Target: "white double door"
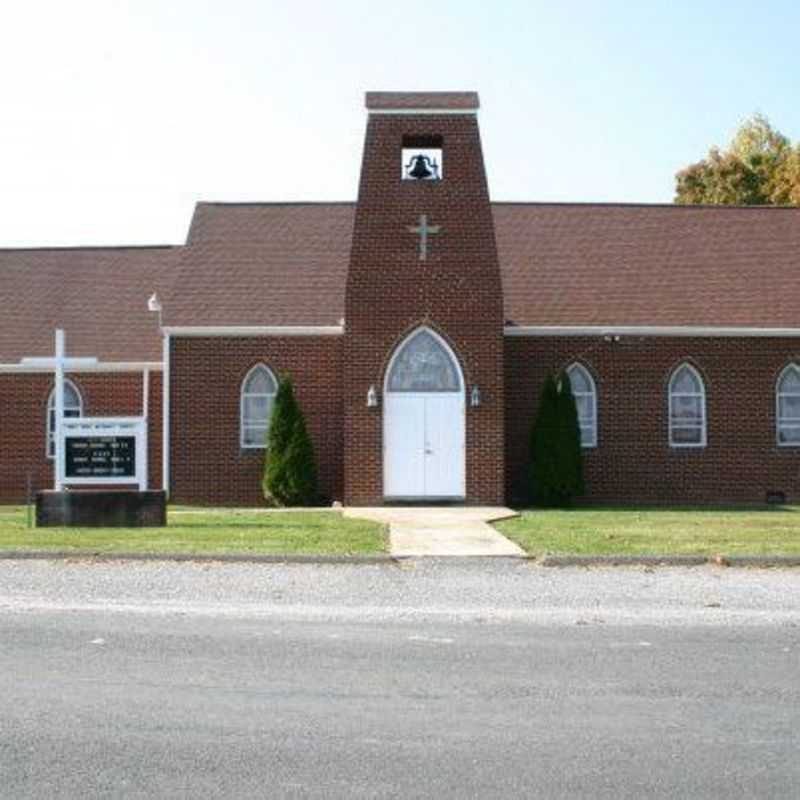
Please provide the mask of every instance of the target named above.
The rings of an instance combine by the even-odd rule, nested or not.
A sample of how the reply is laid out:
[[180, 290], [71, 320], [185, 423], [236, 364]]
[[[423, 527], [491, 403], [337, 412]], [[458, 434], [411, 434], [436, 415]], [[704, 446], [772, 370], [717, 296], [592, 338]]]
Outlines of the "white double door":
[[384, 415], [384, 495], [388, 498], [423, 498], [460, 499], [465, 496], [465, 421], [463, 392], [429, 393], [390, 393], [385, 394]]

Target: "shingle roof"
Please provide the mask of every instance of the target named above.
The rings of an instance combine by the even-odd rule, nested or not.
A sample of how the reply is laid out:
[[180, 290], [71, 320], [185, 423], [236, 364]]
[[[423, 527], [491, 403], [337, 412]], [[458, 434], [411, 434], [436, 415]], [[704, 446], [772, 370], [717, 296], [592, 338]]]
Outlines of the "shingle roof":
[[[147, 297], [156, 290], [164, 302], [164, 323], [169, 326], [336, 325], [344, 315], [344, 297], [355, 207], [353, 203], [243, 204], [198, 204], [186, 247], [0, 250], [0, 363], [13, 363], [24, 357], [51, 355], [54, 327], [67, 329], [69, 353], [119, 361], [160, 360], [160, 340], [154, 315], [146, 311]], [[626, 205], [498, 203], [493, 208], [505, 299], [505, 318], [514, 325], [543, 325], [800, 327], [800, 209]]]
[[161, 361], [161, 351], [157, 320], [146, 308], [147, 299], [152, 292], [164, 293], [171, 278], [171, 269], [179, 248], [162, 247], [121, 248], [16, 249], [0, 251], [0, 295], [3, 305], [0, 315], [0, 363], [17, 363], [21, 358], [53, 355], [55, 327], [66, 329], [68, 355], [97, 357], [103, 361]]
[[[508, 321], [518, 325], [672, 325], [800, 327], [800, 209], [631, 205], [495, 203], [494, 216]], [[168, 325], [333, 325], [344, 315], [344, 294], [355, 205], [345, 204], [199, 204], [181, 264], [178, 295], [169, 299], [166, 315]]]
[[354, 216], [354, 203], [290, 204], [215, 204], [201, 203], [197, 206], [174, 290], [165, 303], [165, 324], [171, 326], [256, 325], [336, 325], [344, 314], [344, 295]]
[[622, 205], [495, 204], [494, 213], [499, 258], [503, 277], [506, 318], [519, 325], [619, 325], [800, 327], [800, 209], [755, 207]]
[[465, 92], [367, 92], [365, 101], [367, 109], [376, 111], [383, 110], [414, 110], [418, 109], [427, 110], [476, 110], [480, 107], [478, 93], [471, 91]]

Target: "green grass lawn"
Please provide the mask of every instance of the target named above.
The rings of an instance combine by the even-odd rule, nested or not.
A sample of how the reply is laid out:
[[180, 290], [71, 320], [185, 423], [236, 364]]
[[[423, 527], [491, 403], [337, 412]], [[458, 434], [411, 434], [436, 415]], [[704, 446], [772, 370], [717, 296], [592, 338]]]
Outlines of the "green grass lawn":
[[207, 553], [360, 555], [381, 553], [386, 551], [386, 536], [382, 525], [370, 521], [346, 518], [334, 511], [284, 511], [272, 513], [229, 510], [169, 510], [167, 528], [131, 529], [119, 528], [27, 528], [26, 511], [23, 507], [0, 507], [0, 550], [17, 549], [39, 550], [56, 549], [88, 550], [106, 553], [119, 552], [150, 553]]
[[800, 555], [800, 507], [765, 508], [761, 509], [603, 509], [537, 510], [523, 511], [520, 517], [496, 523], [498, 530], [531, 554], [673, 555]]

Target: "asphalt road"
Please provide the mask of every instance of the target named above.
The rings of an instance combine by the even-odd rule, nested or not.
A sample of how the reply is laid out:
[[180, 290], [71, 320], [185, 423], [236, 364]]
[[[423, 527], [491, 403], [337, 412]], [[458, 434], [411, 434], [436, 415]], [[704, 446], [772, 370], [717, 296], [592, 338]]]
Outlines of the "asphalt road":
[[[367, 568], [41, 564], [0, 565], [0, 798], [190, 797], [673, 798], [794, 798], [800, 795], [800, 577], [796, 572], [712, 570], [536, 570], [508, 563]], [[647, 599], [625, 599], [637, 588], [650, 587]]]

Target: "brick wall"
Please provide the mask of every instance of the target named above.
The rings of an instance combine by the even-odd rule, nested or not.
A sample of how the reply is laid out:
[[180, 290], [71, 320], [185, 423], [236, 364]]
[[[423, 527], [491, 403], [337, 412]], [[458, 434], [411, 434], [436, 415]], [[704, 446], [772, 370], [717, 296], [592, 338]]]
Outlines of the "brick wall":
[[265, 451], [240, 448], [240, 392], [243, 379], [255, 364], [264, 363], [277, 375], [281, 373], [291, 373], [297, 399], [304, 413], [317, 458], [320, 491], [326, 501], [342, 498], [343, 470], [341, 337], [331, 336], [310, 337], [172, 338], [171, 343], [170, 384], [171, 422], [170, 457], [171, 500], [178, 503], [232, 506], [264, 506], [261, 484]]
[[[519, 498], [525, 491], [528, 459], [528, 437], [546, 372], [580, 361], [594, 374], [598, 392], [598, 448], [584, 450], [587, 501], [609, 503], [763, 503], [767, 491], [783, 491], [791, 502], [800, 502], [800, 449], [776, 446], [775, 389], [777, 376], [789, 361], [800, 361], [800, 342], [794, 339], [623, 338], [617, 343], [607, 343], [600, 338], [507, 338], [505, 343], [507, 492], [510, 498]], [[668, 436], [667, 385], [673, 368], [685, 360], [693, 364], [703, 376], [706, 384], [708, 445], [704, 448], [670, 448]]]
[[[500, 503], [504, 495], [502, 290], [477, 120], [471, 115], [441, 116], [369, 116], [367, 128], [346, 295], [346, 332], [344, 345], [345, 495], [348, 504], [367, 504], [383, 502], [382, 408], [366, 408], [366, 393], [372, 384], [381, 393], [387, 365], [396, 346], [422, 323], [436, 330], [448, 341], [461, 363], [467, 389], [479, 385], [483, 402], [479, 409], [466, 408], [466, 489], [468, 502]], [[401, 153], [404, 135], [443, 136], [443, 181], [401, 181]], [[427, 261], [418, 260], [419, 237], [407, 229], [417, 223], [421, 214], [426, 214], [430, 225], [440, 225], [441, 233], [431, 236]]]
[[[53, 461], [46, 458], [46, 419], [48, 398], [53, 386], [53, 374], [0, 374], [0, 408], [3, 413], [0, 422], [0, 503], [22, 503], [26, 500], [28, 474], [34, 491], [53, 488]], [[142, 372], [132, 373], [76, 373], [67, 375], [81, 393], [85, 416], [138, 416], [142, 414], [143, 382]], [[148, 455], [150, 488], [161, 488], [161, 422], [162, 408], [160, 372], [150, 372]]]

